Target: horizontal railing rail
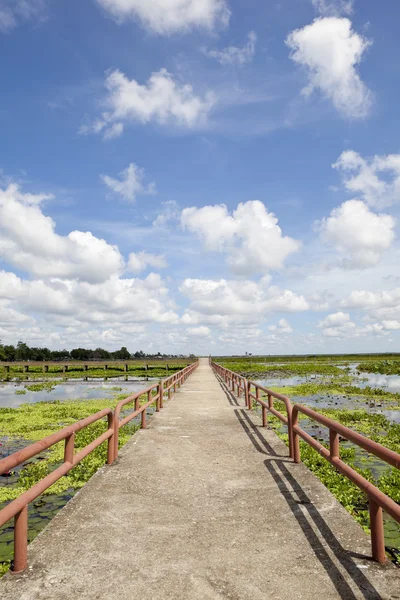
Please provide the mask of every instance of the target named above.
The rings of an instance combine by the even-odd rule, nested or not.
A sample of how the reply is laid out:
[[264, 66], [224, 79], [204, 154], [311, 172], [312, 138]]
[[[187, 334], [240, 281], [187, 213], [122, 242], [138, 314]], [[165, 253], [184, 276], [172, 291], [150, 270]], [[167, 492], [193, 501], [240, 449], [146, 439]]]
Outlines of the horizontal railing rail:
[[[396, 468], [400, 469], [400, 454], [393, 451], [365, 437], [345, 426], [309, 408], [296, 403], [293, 408], [293, 423], [294, 461], [297, 463], [301, 462], [300, 445], [300, 437], [336, 468], [341, 473], [367, 494], [369, 503], [372, 555], [374, 559], [381, 563], [386, 562], [382, 508], [400, 524], [400, 506], [340, 458], [340, 452], [339, 435]], [[304, 414], [309, 418], [329, 428], [329, 450], [302, 429], [299, 425], [299, 413]]]
[[[246, 407], [251, 411], [253, 407], [253, 403], [261, 405], [262, 413], [263, 426], [267, 427], [267, 411], [275, 416], [288, 426], [289, 448], [289, 456], [293, 459], [293, 447], [292, 428], [291, 424], [292, 418], [292, 405], [289, 399], [285, 396], [254, 382], [214, 362], [210, 362], [212, 367], [225, 382], [229, 385], [232, 392], [236, 392], [239, 399], [243, 390]], [[274, 406], [274, 399], [281, 401], [285, 404], [286, 411], [286, 415], [278, 411]], [[263, 400], [262, 395], [267, 396], [267, 401]]]
[[[58, 443], [65, 441], [63, 463], [53, 471], [4, 507], [0, 512], [0, 527], [14, 517], [14, 558], [11, 572], [17, 573], [27, 569], [28, 525], [28, 505], [48, 489], [52, 485], [72, 469], [101, 444], [108, 441], [107, 456], [107, 464], [111, 465], [116, 459], [118, 455], [118, 439], [119, 429], [137, 416], [141, 415], [141, 427], [146, 428], [146, 410], [152, 404], [156, 403], [156, 411], [162, 409], [164, 392], [168, 391], [168, 398], [171, 398], [171, 389], [176, 390], [199, 365], [195, 362], [169, 377], [120, 401], [114, 410], [107, 408], [72, 424], [39, 441], [0, 460], [0, 475], [8, 472]], [[106, 417], [108, 422], [106, 431], [81, 450], [75, 454], [75, 433]], [[121, 420], [119, 420], [121, 409], [130, 402], [134, 402], [135, 411]], [[147, 394], [147, 402], [140, 406], [140, 397]]]
[[[287, 397], [273, 391], [245, 378], [238, 374], [225, 368], [211, 360], [210, 364], [214, 370], [230, 389], [234, 393], [240, 398], [243, 389], [247, 408], [251, 411], [253, 402], [262, 406], [262, 421], [264, 427], [268, 426], [267, 417], [267, 410], [288, 426], [289, 446], [289, 454], [296, 464], [301, 462], [300, 443], [301, 438], [367, 495], [369, 504], [372, 555], [375, 560], [381, 563], [386, 562], [383, 519], [383, 509], [394, 519], [400, 523], [400, 506], [393, 500], [342, 460], [340, 454], [339, 436], [347, 440], [377, 457], [393, 467], [400, 469], [400, 454], [399, 454], [331, 419], [305, 406], [298, 404], [293, 405]], [[299, 413], [329, 428], [329, 449], [302, 429], [299, 424]], [[275, 409], [273, 405], [274, 398], [284, 402], [287, 412], [286, 416]], [[267, 402], [260, 397], [262, 391], [267, 397]]]
[[[171, 389], [173, 388], [175, 394], [177, 387], [181, 386], [184, 382], [197, 367], [199, 363], [193, 363], [182, 370], [167, 378], [147, 388], [120, 401], [117, 405], [114, 412], [114, 428], [115, 432], [114, 441], [114, 450], [113, 459], [115, 460], [118, 456], [118, 437], [119, 429], [141, 414], [141, 428], [146, 428], [146, 409], [152, 404], [156, 403], [156, 409], [157, 413], [163, 407], [164, 393], [168, 391], [168, 398], [171, 398]], [[120, 421], [120, 414], [122, 409], [131, 402], [134, 403], [134, 411]], [[139, 406], [139, 397], [147, 393], [147, 402], [143, 405]]]

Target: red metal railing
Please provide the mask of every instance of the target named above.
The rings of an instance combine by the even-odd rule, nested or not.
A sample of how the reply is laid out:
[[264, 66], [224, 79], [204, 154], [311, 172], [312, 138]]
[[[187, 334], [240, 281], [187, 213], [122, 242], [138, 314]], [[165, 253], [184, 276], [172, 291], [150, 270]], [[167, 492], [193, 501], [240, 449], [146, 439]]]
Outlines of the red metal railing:
[[[294, 460], [297, 464], [301, 461], [299, 437], [300, 437], [312, 447], [341, 473], [367, 494], [369, 503], [372, 554], [374, 559], [381, 563], [386, 562], [382, 508], [400, 524], [400, 506], [371, 483], [340, 459], [339, 435], [396, 468], [400, 469], [400, 454], [390, 450], [331, 419], [324, 416], [309, 408], [296, 403], [293, 408], [293, 423]], [[299, 426], [298, 419], [299, 412], [329, 428], [329, 450], [308, 434]]]
[[[6, 473], [56, 444], [65, 440], [64, 457], [63, 463], [43, 479], [26, 491], [0, 511], [0, 527], [14, 517], [14, 558], [12, 572], [17, 573], [27, 569], [28, 523], [28, 505], [59, 479], [64, 476], [96, 448], [108, 440], [107, 459], [107, 464], [111, 465], [118, 456], [118, 436], [120, 428], [141, 413], [141, 427], [146, 428], [146, 409], [156, 401], [156, 411], [162, 409], [164, 392], [168, 391], [168, 397], [171, 398], [171, 388], [176, 390], [198, 366], [197, 361], [171, 376], [148, 388], [138, 392], [119, 402], [114, 410], [107, 408], [64, 428], [37, 442], [0, 460], [0, 475]], [[108, 426], [106, 431], [74, 455], [75, 443], [75, 433], [106, 417], [108, 421]], [[135, 402], [135, 411], [120, 421], [119, 418], [121, 409], [130, 402]], [[140, 397], [147, 392], [147, 402], [140, 406]]]
[[[211, 361], [211, 365], [214, 370], [230, 389], [240, 397], [243, 389], [247, 408], [251, 410], [253, 401], [261, 405], [263, 426], [267, 426], [267, 411], [272, 413], [288, 426], [289, 444], [289, 453], [296, 463], [301, 462], [300, 449], [300, 437], [336, 468], [341, 473], [367, 494], [369, 503], [372, 555], [375, 560], [381, 563], [386, 562], [383, 521], [383, 509], [395, 520], [400, 523], [400, 506], [352, 468], [340, 459], [339, 435], [396, 468], [400, 470], [400, 454], [396, 453], [329, 418], [309, 408], [299, 404], [292, 405], [287, 397], [276, 393], [245, 378]], [[329, 450], [306, 432], [299, 425], [299, 412], [329, 428]], [[274, 397], [285, 403], [287, 413], [286, 417], [272, 406]], [[260, 391], [268, 396], [268, 404], [260, 398]], [[255, 393], [251, 392], [254, 387]]]
[[[175, 392], [198, 366], [198, 361], [186, 367], [182, 370], [163, 380], [141, 391], [134, 394], [119, 402], [116, 407], [114, 413], [113, 427], [115, 431], [114, 442], [114, 448], [113, 459], [115, 460], [118, 456], [118, 439], [119, 429], [141, 414], [141, 428], [146, 428], [146, 409], [155, 402], [157, 412], [163, 407], [164, 395], [167, 391], [169, 400], [171, 397], [171, 388]], [[120, 421], [120, 415], [122, 408], [133, 401], [135, 408], [133, 412]], [[147, 393], [147, 401], [144, 405], [140, 406], [139, 397]]]
[[[275, 416], [288, 426], [289, 448], [289, 456], [293, 458], [292, 415], [292, 405], [289, 399], [285, 396], [258, 384], [254, 381], [248, 380], [244, 377], [219, 365], [215, 362], [211, 362], [212, 367], [230, 388], [231, 392], [236, 392], [240, 399], [243, 390], [246, 407], [252, 411], [253, 402], [260, 405], [262, 409], [262, 414], [263, 426], [267, 426], [267, 411]], [[279, 400], [285, 404], [286, 412], [285, 416], [274, 407], [274, 399]], [[262, 393], [267, 397], [267, 401], [262, 399]]]

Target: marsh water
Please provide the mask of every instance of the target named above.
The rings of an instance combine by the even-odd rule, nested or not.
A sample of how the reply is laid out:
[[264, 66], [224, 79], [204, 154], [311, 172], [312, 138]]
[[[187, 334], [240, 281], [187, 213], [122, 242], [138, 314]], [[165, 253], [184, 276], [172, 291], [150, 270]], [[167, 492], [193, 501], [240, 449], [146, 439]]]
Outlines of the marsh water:
[[80, 399], [78, 400], [103, 399], [114, 396], [116, 393], [129, 395], [150, 385], [156, 380], [123, 376], [119, 378], [111, 378], [106, 381], [92, 380], [81, 380], [53, 381], [54, 385], [49, 389], [42, 389], [37, 391], [29, 390], [28, 387], [40, 383], [39, 381], [22, 383], [12, 382], [0, 383], [0, 407], [10, 407], [15, 408], [22, 404], [58, 400], [63, 401]]

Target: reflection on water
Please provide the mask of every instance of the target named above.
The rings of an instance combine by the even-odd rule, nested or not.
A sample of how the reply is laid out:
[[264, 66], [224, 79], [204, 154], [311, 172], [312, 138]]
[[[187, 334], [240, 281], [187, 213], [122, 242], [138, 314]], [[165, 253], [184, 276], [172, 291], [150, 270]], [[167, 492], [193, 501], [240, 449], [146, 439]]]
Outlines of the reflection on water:
[[[45, 401], [66, 400], [80, 400], [101, 399], [111, 397], [117, 393], [129, 395], [146, 387], [152, 383], [147, 379], [131, 379], [127, 381], [124, 379], [120, 380], [114, 378], [108, 382], [90, 381], [86, 381], [55, 383], [54, 388], [50, 390], [30, 391], [23, 385], [11, 383], [4, 383], [0, 384], [0, 407], [8, 407], [15, 408], [22, 404]], [[29, 385], [31, 385], [36, 382], [30, 382]], [[19, 392], [26, 392], [20, 395]]]

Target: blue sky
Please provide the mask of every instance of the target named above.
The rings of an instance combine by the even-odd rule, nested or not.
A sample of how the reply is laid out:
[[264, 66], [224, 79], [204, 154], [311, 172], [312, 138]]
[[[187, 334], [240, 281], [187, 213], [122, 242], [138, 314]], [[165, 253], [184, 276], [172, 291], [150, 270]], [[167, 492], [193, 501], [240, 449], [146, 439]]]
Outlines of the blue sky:
[[2, 93], [0, 101], [0, 340], [53, 347], [100, 346], [111, 348], [127, 345], [131, 351], [222, 353], [289, 353], [398, 350], [400, 337], [400, 287], [398, 229], [400, 190], [399, 103], [398, 22], [400, 10], [394, 3], [386, 12], [373, 0], [250, 0], [246, 3], [230, 0], [89, 0], [77, 4], [61, 0], [0, 0], [0, 38]]

